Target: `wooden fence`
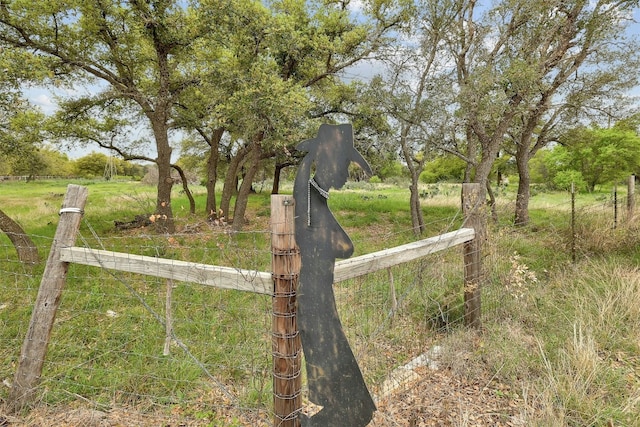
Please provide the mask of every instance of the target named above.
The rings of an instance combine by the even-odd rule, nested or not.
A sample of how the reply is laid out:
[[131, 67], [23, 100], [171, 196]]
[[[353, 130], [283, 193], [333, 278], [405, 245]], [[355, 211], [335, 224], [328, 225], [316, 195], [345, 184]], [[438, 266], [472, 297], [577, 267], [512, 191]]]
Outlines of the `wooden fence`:
[[[301, 410], [299, 366], [301, 350], [296, 328], [295, 313], [295, 296], [300, 263], [294, 236], [294, 201], [292, 196], [274, 195], [271, 202], [272, 272], [254, 271], [123, 253], [74, 246], [87, 196], [87, 188], [69, 184], [60, 214], [60, 220], [41, 283], [27, 334], [24, 341], [9, 399], [9, 406], [15, 413], [30, 404], [39, 381], [69, 264], [73, 263], [120, 271], [136, 273], [208, 286], [271, 295], [273, 299], [273, 331], [274, 425], [299, 427], [298, 414]], [[335, 282], [347, 280], [404, 263], [459, 245], [464, 245], [465, 276], [463, 286], [464, 292], [465, 324], [475, 328], [480, 327], [481, 244], [484, 234], [483, 204], [478, 196], [480, 188], [478, 184], [463, 184], [462, 202], [465, 221], [462, 229], [389, 249], [335, 262]]]

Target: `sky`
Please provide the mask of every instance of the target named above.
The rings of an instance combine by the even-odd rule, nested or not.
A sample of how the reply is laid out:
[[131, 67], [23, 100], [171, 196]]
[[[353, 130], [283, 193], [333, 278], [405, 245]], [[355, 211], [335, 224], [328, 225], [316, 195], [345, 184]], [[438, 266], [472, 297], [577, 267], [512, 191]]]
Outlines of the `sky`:
[[[55, 113], [57, 106], [56, 97], [61, 96], [67, 96], [72, 94], [72, 91], [65, 90], [53, 91], [52, 89], [44, 87], [31, 87], [24, 92], [29, 102], [41, 109], [44, 114], [49, 115]], [[61, 149], [58, 147], [54, 147], [59, 151], [66, 153], [70, 159], [77, 159], [93, 152], [104, 153], [102, 154], [111, 155], [108, 151], [94, 145], [87, 147], [78, 147], [67, 149]]]

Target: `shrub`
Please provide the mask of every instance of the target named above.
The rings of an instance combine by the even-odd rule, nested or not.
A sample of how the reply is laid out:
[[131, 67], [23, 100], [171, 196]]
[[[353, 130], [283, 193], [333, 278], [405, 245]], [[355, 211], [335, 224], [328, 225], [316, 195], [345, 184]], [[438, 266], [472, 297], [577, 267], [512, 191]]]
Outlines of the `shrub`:
[[576, 191], [582, 191], [587, 188], [587, 185], [581, 173], [581, 172], [573, 170], [559, 171], [553, 179], [553, 184], [556, 189], [561, 190], [570, 190], [573, 182]]

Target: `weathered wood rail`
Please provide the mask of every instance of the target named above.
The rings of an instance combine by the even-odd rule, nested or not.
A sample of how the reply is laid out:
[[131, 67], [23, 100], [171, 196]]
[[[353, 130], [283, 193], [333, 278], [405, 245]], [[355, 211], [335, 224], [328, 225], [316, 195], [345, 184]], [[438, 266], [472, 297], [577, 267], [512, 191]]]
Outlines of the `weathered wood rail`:
[[[60, 261], [146, 275], [226, 289], [231, 289], [269, 295], [273, 293], [272, 273], [188, 262], [172, 259], [168, 259], [80, 247], [60, 248]], [[455, 231], [403, 245], [336, 262], [334, 277], [336, 283], [408, 262], [473, 240], [476, 234], [472, 228], [462, 228]]]
[[264, 272], [189, 262], [172, 259], [168, 259], [80, 247], [61, 248], [60, 255], [60, 261], [103, 268], [117, 271], [134, 273], [192, 283], [226, 289], [232, 289], [270, 295], [273, 291], [272, 275], [268, 272]]

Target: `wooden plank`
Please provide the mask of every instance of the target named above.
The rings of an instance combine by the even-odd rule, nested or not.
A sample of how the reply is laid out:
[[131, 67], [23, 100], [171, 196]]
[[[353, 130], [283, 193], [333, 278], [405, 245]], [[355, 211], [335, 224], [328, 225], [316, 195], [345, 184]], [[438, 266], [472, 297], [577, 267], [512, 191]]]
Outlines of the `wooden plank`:
[[68, 270], [68, 264], [59, 260], [59, 252], [63, 247], [74, 245], [88, 194], [88, 188], [76, 185], [68, 185], [66, 194], [60, 212], [60, 218], [35, 302], [28, 330], [23, 344], [17, 369], [11, 389], [8, 401], [9, 405], [9, 412], [17, 413], [33, 402], [41, 374], [52, 330], [59, 305]]
[[297, 323], [297, 290], [301, 266], [300, 253], [295, 240], [295, 201], [291, 195], [271, 195], [271, 218], [272, 264], [274, 287], [272, 302], [272, 309], [273, 399], [274, 404], [273, 427], [301, 427], [298, 415], [302, 406], [301, 344]]
[[444, 250], [469, 241], [473, 240], [475, 236], [474, 230], [470, 228], [461, 228], [461, 229], [451, 232], [392, 248], [336, 262], [334, 273], [334, 281], [335, 283], [360, 276], [396, 265], [414, 260], [436, 252]]
[[481, 329], [481, 307], [482, 265], [481, 248], [482, 238], [485, 234], [485, 222], [483, 213], [484, 199], [480, 184], [476, 183], [463, 183], [462, 190], [462, 208], [464, 216], [464, 224], [474, 229], [477, 237], [463, 245], [464, 272], [464, 313], [465, 325], [477, 329]]
[[225, 289], [231, 289], [271, 295], [273, 285], [271, 273], [210, 265], [124, 253], [78, 247], [69, 247], [60, 250], [60, 260], [63, 261], [127, 272], [136, 273], [179, 281], [188, 282]]

